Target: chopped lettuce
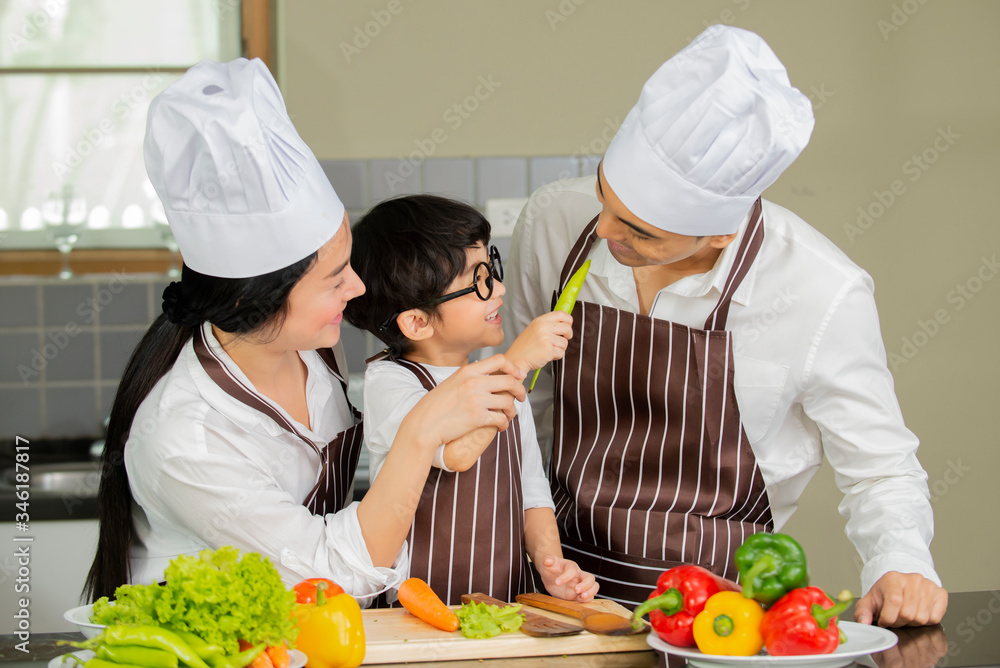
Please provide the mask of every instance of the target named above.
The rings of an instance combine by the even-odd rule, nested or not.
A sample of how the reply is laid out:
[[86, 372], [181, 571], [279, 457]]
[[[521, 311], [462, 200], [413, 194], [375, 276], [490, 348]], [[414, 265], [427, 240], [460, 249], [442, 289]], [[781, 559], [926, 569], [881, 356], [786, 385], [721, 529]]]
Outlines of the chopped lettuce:
[[124, 585], [116, 590], [113, 604], [105, 597], [95, 602], [91, 622], [101, 624], [155, 624], [193, 633], [209, 644], [219, 644], [230, 655], [238, 652], [240, 639], [256, 644], [278, 645], [285, 640], [294, 641], [298, 626], [289, 617], [297, 599], [294, 592], [286, 590], [277, 571], [268, 559], [256, 553], [240, 554], [236, 547], [224, 546], [215, 551], [205, 550], [195, 556], [181, 555], [171, 561], [165, 572], [166, 585]]
[[524, 621], [524, 615], [520, 612], [521, 608], [520, 604], [503, 607], [477, 602], [469, 602], [461, 606], [456, 612], [460, 622], [460, 628], [464, 637], [469, 638], [487, 638], [495, 636], [503, 632], [510, 632], [518, 630]]

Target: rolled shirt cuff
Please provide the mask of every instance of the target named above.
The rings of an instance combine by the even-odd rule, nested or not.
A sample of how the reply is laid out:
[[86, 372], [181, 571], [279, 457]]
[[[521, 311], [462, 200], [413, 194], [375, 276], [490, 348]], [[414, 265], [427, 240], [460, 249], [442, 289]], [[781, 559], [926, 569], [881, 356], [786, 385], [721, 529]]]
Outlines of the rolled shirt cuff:
[[432, 463], [434, 467], [441, 469], [447, 472], [454, 472], [445, 464], [444, 457], [444, 453], [446, 445], [442, 443], [436, 450], [433, 457]]
[[326, 515], [326, 540], [319, 548], [327, 553], [325, 560], [318, 560], [317, 563], [328, 562], [329, 568], [324, 572], [319, 572], [314, 565], [306, 563], [290, 550], [283, 549], [280, 556], [282, 566], [299, 574], [302, 579], [313, 577], [329, 577], [342, 586], [346, 592], [356, 598], [362, 607], [368, 607], [376, 596], [390, 589], [397, 588], [409, 575], [408, 544], [404, 541], [391, 567], [378, 567], [373, 564], [364, 540], [357, 514], [358, 502], [354, 502], [339, 512]]
[[862, 596], [866, 594], [878, 580], [888, 572], [916, 573], [930, 580], [939, 586], [943, 586], [939, 576], [936, 572], [933, 563], [909, 554], [901, 553], [887, 553], [871, 559], [863, 568], [861, 572]]

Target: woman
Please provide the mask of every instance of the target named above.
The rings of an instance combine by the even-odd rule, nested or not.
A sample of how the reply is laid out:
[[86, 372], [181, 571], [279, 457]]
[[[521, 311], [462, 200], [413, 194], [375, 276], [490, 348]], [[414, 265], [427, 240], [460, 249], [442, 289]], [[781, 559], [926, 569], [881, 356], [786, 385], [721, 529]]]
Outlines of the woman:
[[99, 496], [100, 534], [97, 554], [85, 590], [90, 599], [111, 594], [121, 583], [160, 581], [171, 557], [228, 544], [269, 556], [288, 585], [308, 577], [330, 577], [363, 602], [403, 581], [409, 568], [403, 544], [437, 447], [483, 425], [505, 428], [515, 413], [513, 397], [524, 398], [519, 371], [500, 356], [475, 364], [425, 397], [404, 423], [380, 475], [360, 503], [346, 504], [361, 443], [360, 415], [347, 402], [345, 375], [331, 348], [339, 341], [343, 308], [365, 288], [350, 266], [351, 236], [344, 208], [315, 158], [292, 127], [276, 85], [262, 62], [241, 59], [224, 64], [205, 62], [194, 67], [151, 103], [144, 150], [147, 168], [185, 260], [182, 280], [165, 289], [163, 310], [131, 356], [112, 409]]

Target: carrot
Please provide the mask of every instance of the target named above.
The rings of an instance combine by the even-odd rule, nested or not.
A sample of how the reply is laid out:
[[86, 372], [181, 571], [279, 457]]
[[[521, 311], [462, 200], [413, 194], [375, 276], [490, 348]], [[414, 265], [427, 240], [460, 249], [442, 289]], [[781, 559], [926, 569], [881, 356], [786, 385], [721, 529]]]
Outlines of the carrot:
[[404, 581], [398, 589], [398, 597], [400, 602], [407, 611], [423, 621], [442, 630], [452, 632], [459, 629], [459, 620], [452, 610], [446, 606], [424, 580], [417, 578], [411, 578]]
[[[248, 668], [275, 668], [265, 648], [265, 651], [260, 652], [248, 665]], [[253, 644], [241, 639], [239, 642], [240, 651], [243, 651], [252, 647], [253, 647]]]
[[290, 656], [286, 646], [284, 645], [278, 645], [276, 646], [270, 646], [265, 649], [265, 652], [270, 659], [274, 668], [288, 668], [290, 664]]

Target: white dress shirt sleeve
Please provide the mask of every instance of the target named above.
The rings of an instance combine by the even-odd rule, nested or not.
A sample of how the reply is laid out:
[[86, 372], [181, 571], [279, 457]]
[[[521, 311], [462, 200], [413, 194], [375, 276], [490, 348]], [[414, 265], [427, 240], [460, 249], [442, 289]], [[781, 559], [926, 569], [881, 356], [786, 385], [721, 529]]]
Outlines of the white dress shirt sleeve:
[[[546, 227], [549, 221], [541, 216], [547, 210], [540, 206], [538, 199], [542, 190], [532, 195], [519, 217], [512, 235], [508, 270], [505, 274], [504, 285], [507, 291], [504, 304], [507, 314], [503, 321], [506, 341], [511, 342], [536, 318], [551, 310], [551, 299], [566, 253], [560, 246], [568, 247], [572, 240], [556, 241], [557, 248], [551, 249], [538, 226]], [[547, 457], [551, 456], [552, 437], [551, 414], [554, 384], [551, 363], [541, 367], [531, 395], [531, 408], [539, 446]], [[525, 382], [529, 384], [535, 372], [529, 372]], [[547, 263], [546, 269], [541, 268], [543, 262]]]
[[[369, 451], [369, 481], [374, 481], [383, 465], [403, 419], [427, 392], [410, 370], [390, 361], [371, 362], [366, 370], [363, 393], [365, 444]], [[432, 463], [435, 467], [450, 471], [444, 462], [444, 443], [436, 449]]]
[[554, 509], [549, 483], [544, 471], [542, 459], [536, 436], [533, 417], [529, 402], [517, 402], [517, 411], [522, 449], [521, 474], [523, 501], [524, 510], [542, 507]]
[[847, 519], [846, 534], [856, 546], [865, 565], [861, 574], [863, 592], [867, 592], [882, 575], [891, 570], [920, 574], [940, 585], [929, 549], [933, 533], [933, 519], [925, 473], [917, 459], [918, 438], [905, 427], [887, 365], [871, 283], [856, 280], [846, 283], [831, 305], [811, 354], [811, 364], [804, 376], [803, 410], [821, 430], [824, 453], [834, 469], [836, 483], [845, 496], [838, 509]]
[[[279, 486], [269, 471], [243, 455], [231, 440], [232, 434], [205, 429], [206, 447], [164, 457], [159, 461], [154, 475], [142, 486], [155, 498], [171, 501], [153, 505], [163, 519], [195, 540], [215, 548], [230, 544], [241, 550], [280, 556], [275, 565], [286, 585], [290, 586], [308, 577], [330, 577], [365, 606], [377, 594], [402, 583], [409, 569], [405, 542], [391, 567], [375, 567], [371, 561], [357, 516], [357, 502], [338, 512], [321, 516], [314, 515], [285, 489]], [[273, 466], [283, 465], [278, 456]]]

